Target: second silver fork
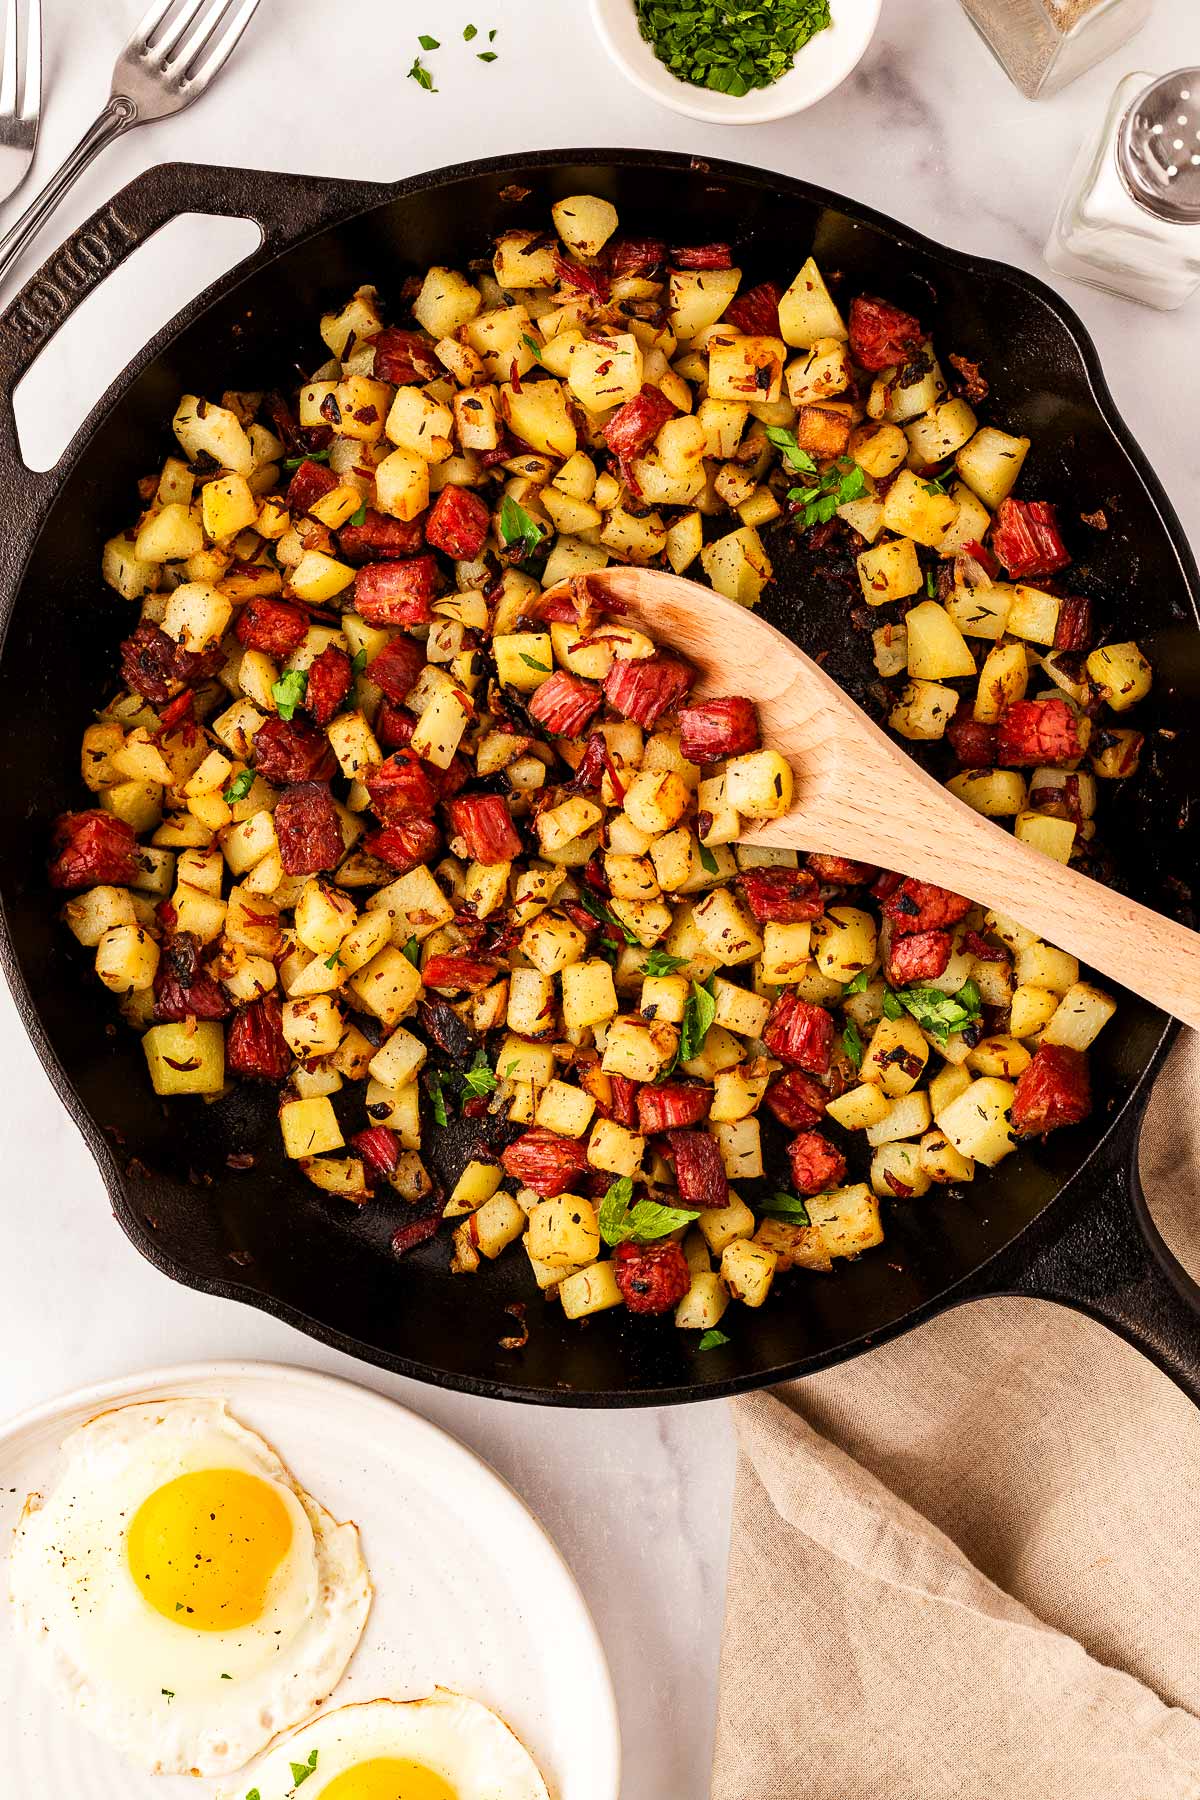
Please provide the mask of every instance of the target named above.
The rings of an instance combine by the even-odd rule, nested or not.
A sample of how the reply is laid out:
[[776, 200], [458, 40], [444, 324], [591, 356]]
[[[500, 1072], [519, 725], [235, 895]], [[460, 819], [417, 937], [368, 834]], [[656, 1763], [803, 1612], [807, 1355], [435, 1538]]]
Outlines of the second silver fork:
[[[101, 113], [28, 208], [0, 240], [0, 282], [78, 178], [105, 147], [132, 128], [183, 110], [208, 89], [231, 55], [258, 6], [260, 0], [156, 0], [115, 62], [110, 98]], [[32, 0], [31, 18], [37, 2]]]

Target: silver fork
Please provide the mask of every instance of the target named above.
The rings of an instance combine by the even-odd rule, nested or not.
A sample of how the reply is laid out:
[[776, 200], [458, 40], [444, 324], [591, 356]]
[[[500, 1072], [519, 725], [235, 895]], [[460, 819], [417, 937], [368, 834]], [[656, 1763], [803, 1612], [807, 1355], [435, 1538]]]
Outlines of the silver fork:
[[[33, 237], [87, 167], [107, 145], [132, 128], [183, 110], [206, 91], [228, 60], [256, 10], [260, 0], [156, 0], [116, 61], [109, 100], [102, 112], [29, 207], [0, 240], [0, 282]], [[10, 8], [16, 0], [2, 0]]]
[[19, 29], [21, 9], [17, 0], [4, 0], [3, 39], [0, 66], [0, 200], [6, 198], [21, 185], [33, 160], [40, 116], [41, 78], [41, 19], [40, 0], [27, 0], [24, 13], [24, 32]]

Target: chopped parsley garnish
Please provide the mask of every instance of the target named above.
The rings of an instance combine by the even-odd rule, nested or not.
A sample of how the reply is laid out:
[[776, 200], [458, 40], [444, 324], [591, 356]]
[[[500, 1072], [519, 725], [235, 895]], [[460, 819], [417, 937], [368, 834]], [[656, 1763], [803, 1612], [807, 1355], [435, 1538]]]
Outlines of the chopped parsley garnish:
[[869, 972], [868, 968], [862, 968], [843, 988], [843, 998], [848, 996], [865, 991], [869, 981]]
[[480, 1048], [476, 1053], [471, 1066], [463, 1075], [464, 1093], [474, 1098], [483, 1098], [497, 1089], [497, 1079], [489, 1063], [485, 1052]]
[[403, 953], [414, 966], [418, 966], [419, 962], [420, 950], [419, 942], [416, 936], [412, 934], [401, 948]]
[[922, 485], [930, 495], [945, 495], [948, 491], [947, 484], [950, 478], [949, 472], [939, 477], [931, 477], [922, 480]]
[[490, 50], [482, 53], [477, 53], [477, 59], [485, 63], [490, 63], [497, 60], [497, 53]]
[[703, 869], [708, 873], [714, 875], [718, 873], [718, 863], [711, 850], [702, 842], [698, 842], [698, 849], [699, 859]]
[[731, 1341], [728, 1336], [718, 1329], [710, 1328], [703, 1333], [697, 1345], [697, 1351], [705, 1351], [725, 1345]]
[[365, 647], [358, 650], [353, 657], [351, 665], [353, 675], [358, 676], [364, 672], [367, 662], [367, 652]]
[[520, 559], [530, 556], [537, 549], [545, 535], [543, 530], [526, 510], [517, 503], [509, 494], [503, 500], [500, 513], [499, 528], [502, 543], [508, 548], [520, 547]]
[[739, 98], [753, 89], [771, 86], [791, 69], [797, 54], [815, 34], [831, 25], [829, 0], [740, 0], [736, 6], [682, 6], [667, 0], [635, 0], [635, 10], [642, 37], [650, 43], [657, 57], [680, 80]]
[[925, 570], [925, 590], [928, 597], [932, 599], [936, 599], [937, 593], [937, 580], [934, 568], [930, 567]]
[[325, 960], [325, 967], [331, 971], [338, 965], [340, 960], [339, 955], [336, 951]]
[[413, 79], [425, 90], [431, 92], [437, 92], [431, 74], [423, 65], [417, 56], [407, 74], [409, 79]]
[[610, 909], [589, 892], [585, 891], [580, 894], [580, 903], [593, 917], [620, 932], [626, 942], [632, 945], [639, 941], [635, 933], [629, 930]]
[[633, 1183], [629, 1177], [623, 1177], [611, 1184], [601, 1205], [599, 1223], [602, 1238], [611, 1248], [626, 1241], [648, 1243], [665, 1237], [682, 1226], [692, 1223], [699, 1216], [697, 1212], [667, 1206], [645, 1200], [632, 1204]]
[[710, 983], [703, 986], [693, 981], [685, 1008], [681, 1031], [679, 1060], [686, 1063], [700, 1054], [715, 1017], [716, 1003], [711, 991], [711, 977]]
[[302, 1764], [291, 1762], [290, 1767], [294, 1786], [299, 1787], [316, 1769], [318, 1757], [318, 1750], [314, 1747], [306, 1763]]
[[969, 980], [954, 994], [947, 994], [932, 986], [914, 985], [887, 992], [884, 997], [884, 1010], [889, 1018], [898, 1018], [906, 1010], [919, 1025], [940, 1043], [978, 1021], [982, 1015], [980, 995], [975, 983]]
[[440, 42], [431, 36], [426, 34], [419, 34], [418, 41], [421, 48], [426, 51], [431, 51], [440, 48]]
[[846, 457], [840, 457], [813, 481], [790, 489], [786, 498], [798, 507], [798, 518], [802, 529], [833, 519], [839, 506], [861, 497], [867, 491], [864, 473], [858, 465]]
[[284, 721], [289, 721], [293, 718], [296, 708], [304, 702], [307, 692], [308, 678], [307, 671], [291, 670], [285, 672], [272, 686], [272, 695], [276, 703], [279, 715]]
[[296, 471], [304, 462], [327, 463], [330, 457], [329, 447], [284, 459], [282, 465], [285, 471]]
[[538, 661], [526, 653], [521, 652], [520, 657], [521, 661], [531, 668], [538, 672], [550, 674], [551, 670], [548, 666]]
[[543, 362], [541, 349], [534, 338], [530, 334], [526, 333], [522, 335], [521, 341], [530, 351], [538, 363]]
[[443, 1078], [439, 1071], [429, 1070], [427, 1077], [427, 1086], [431, 1101], [435, 1121], [438, 1126], [445, 1128], [450, 1123], [443, 1090]]
[[812, 1222], [804, 1199], [783, 1191], [776, 1191], [769, 1199], [761, 1205], [760, 1210], [767, 1215], [784, 1218], [794, 1223], [807, 1226]]
[[864, 1051], [863, 1041], [857, 1027], [852, 1020], [847, 1020], [842, 1033], [842, 1044], [846, 1054], [856, 1070], [861, 1068]]
[[232, 805], [246, 797], [254, 781], [254, 771], [246, 769], [236, 776], [225, 789], [223, 797], [227, 804]]
[[649, 953], [643, 971], [645, 975], [654, 978], [672, 975], [685, 965], [687, 959], [675, 956], [655, 946]]
[[347, 522], [350, 526], [360, 527], [365, 524], [367, 507], [365, 499], [357, 510], [352, 514]]
[[166, 1697], [170, 1703], [175, 1697], [175, 1692], [164, 1687], [160, 1690], [162, 1695]]
[[811, 455], [799, 447], [794, 433], [782, 427], [768, 427], [765, 432], [770, 443], [779, 450], [785, 466], [793, 471], [814, 476], [818, 475], [818, 466]]
[[231, 1675], [223, 1672], [220, 1676], [220, 1679], [228, 1681], [232, 1679]]
[[463, 39], [466, 43], [472, 41], [477, 35], [477, 27], [473, 24], [468, 24], [463, 31]]

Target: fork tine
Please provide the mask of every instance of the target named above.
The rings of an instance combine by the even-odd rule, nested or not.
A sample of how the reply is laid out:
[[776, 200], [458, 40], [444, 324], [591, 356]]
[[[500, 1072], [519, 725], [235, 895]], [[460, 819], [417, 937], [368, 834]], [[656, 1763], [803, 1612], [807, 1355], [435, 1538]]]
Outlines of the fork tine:
[[208, 0], [184, 0], [178, 12], [159, 40], [153, 45], [152, 54], [155, 60], [164, 65], [174, 60], [178, 52], [178, 46], [188, 38], [191, 26], [197, 15], [208, 4]]
[[0, 72], [0, 116], [7, 118], [15, 116], [17, 108], [18, 42], [18, 23], [17, 0], [4, 0], [3, 51], [3, 66]]
[[232, 0], [225, 0], [220, 15], [206, 36], [203, 43], [196, 48], [183, 71], [184, 78], [194, 87], [204, 87], [214, 78], [232, 53], [258, 8], [259, 0], [242, 0], [239, 6]]
[[21, 116], [28, 121], [37, 119], [40, 111], [42, 74], [41, 69], [42, 31], [41, 0], [27, 0], [26, 37]]
[[175, 4], [177, 0], [155, 0], [141, 20], [133, 33], [130, 47], [136, 50], [144, 50], [149, 44], [155, 33]]

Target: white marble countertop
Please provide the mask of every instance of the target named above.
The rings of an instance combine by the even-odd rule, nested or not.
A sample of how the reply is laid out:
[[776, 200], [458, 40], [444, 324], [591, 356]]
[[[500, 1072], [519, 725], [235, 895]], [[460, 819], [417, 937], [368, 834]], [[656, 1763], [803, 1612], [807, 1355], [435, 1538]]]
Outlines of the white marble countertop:
[[[384, 179], [477, 156], [563, 145], [658, 146], [728, 157], [808, 177], [910, 222], [933, 237], [1046, 274], [1039, 252], [1076, 148], [1126, 69], [1161, 70], [1199, 60], [1192, 0], [1160, 0], [1142, 37], [1053, 101], [1031, 105], [1009, 86], [952, 0], [886, 0], [879, 35], [850, 83], [803, 117], [764, 127], [721, 131], [660, 110], [624, 83], [595, 44], [581, 0], [349, 0], [333, 9], [308, 0], [268, 0], [228, 71], [209, 97], [178, 119], [138, 131], [108, 153], [35, 248], [29, 267], [118, 186], [157, 160], [186, 159]], [[627, 1800], [701, 1800], [707, 1792], [733, 1457], [731, 1428], [722, 1405], [605, 1415], [508, 1407], [441, 1392], [361, 1367], [252, 1310], [176, 1288], [137, 1258], [112, 1220], [99, 1176], [34, 1057], [6, 994], [0, 994], [0, 1090], [7, 1095], [0, 1135], [7, 1233], [0, 1269], [0, 1415], [78, 1385], [153, 1364], [219, 1357], [274, 1358], [342, 1372], [395, 1395], [474, 1445], [528, 1498], [566, 1553], [593, 1609], [611, 1661], [624, 1725]], [[110, 281], [39, 364], [22, 397], [29, 458], [45, 466], [130, 355], [178, 307], [236, 255], [225, 227], [192, 223]], [[1195, 424], [1200, 412], [1199, 303], [1172, 316], [1152, 313], [1079, 287], [1064, 288], [1094, 334], [1117, 402], [1195, 536], [1200, 536]], [[102, 103], [110, 58], [142, 10], [142, 0], [94, 0], [90, 6], [49, 6], [46, 110], [36, 176], [44, 179]], [[404, 79], [421, 30], [446, 43], [435, 96]], [[492, 66], [450, 49], [467, 21], [500, 28]]]

